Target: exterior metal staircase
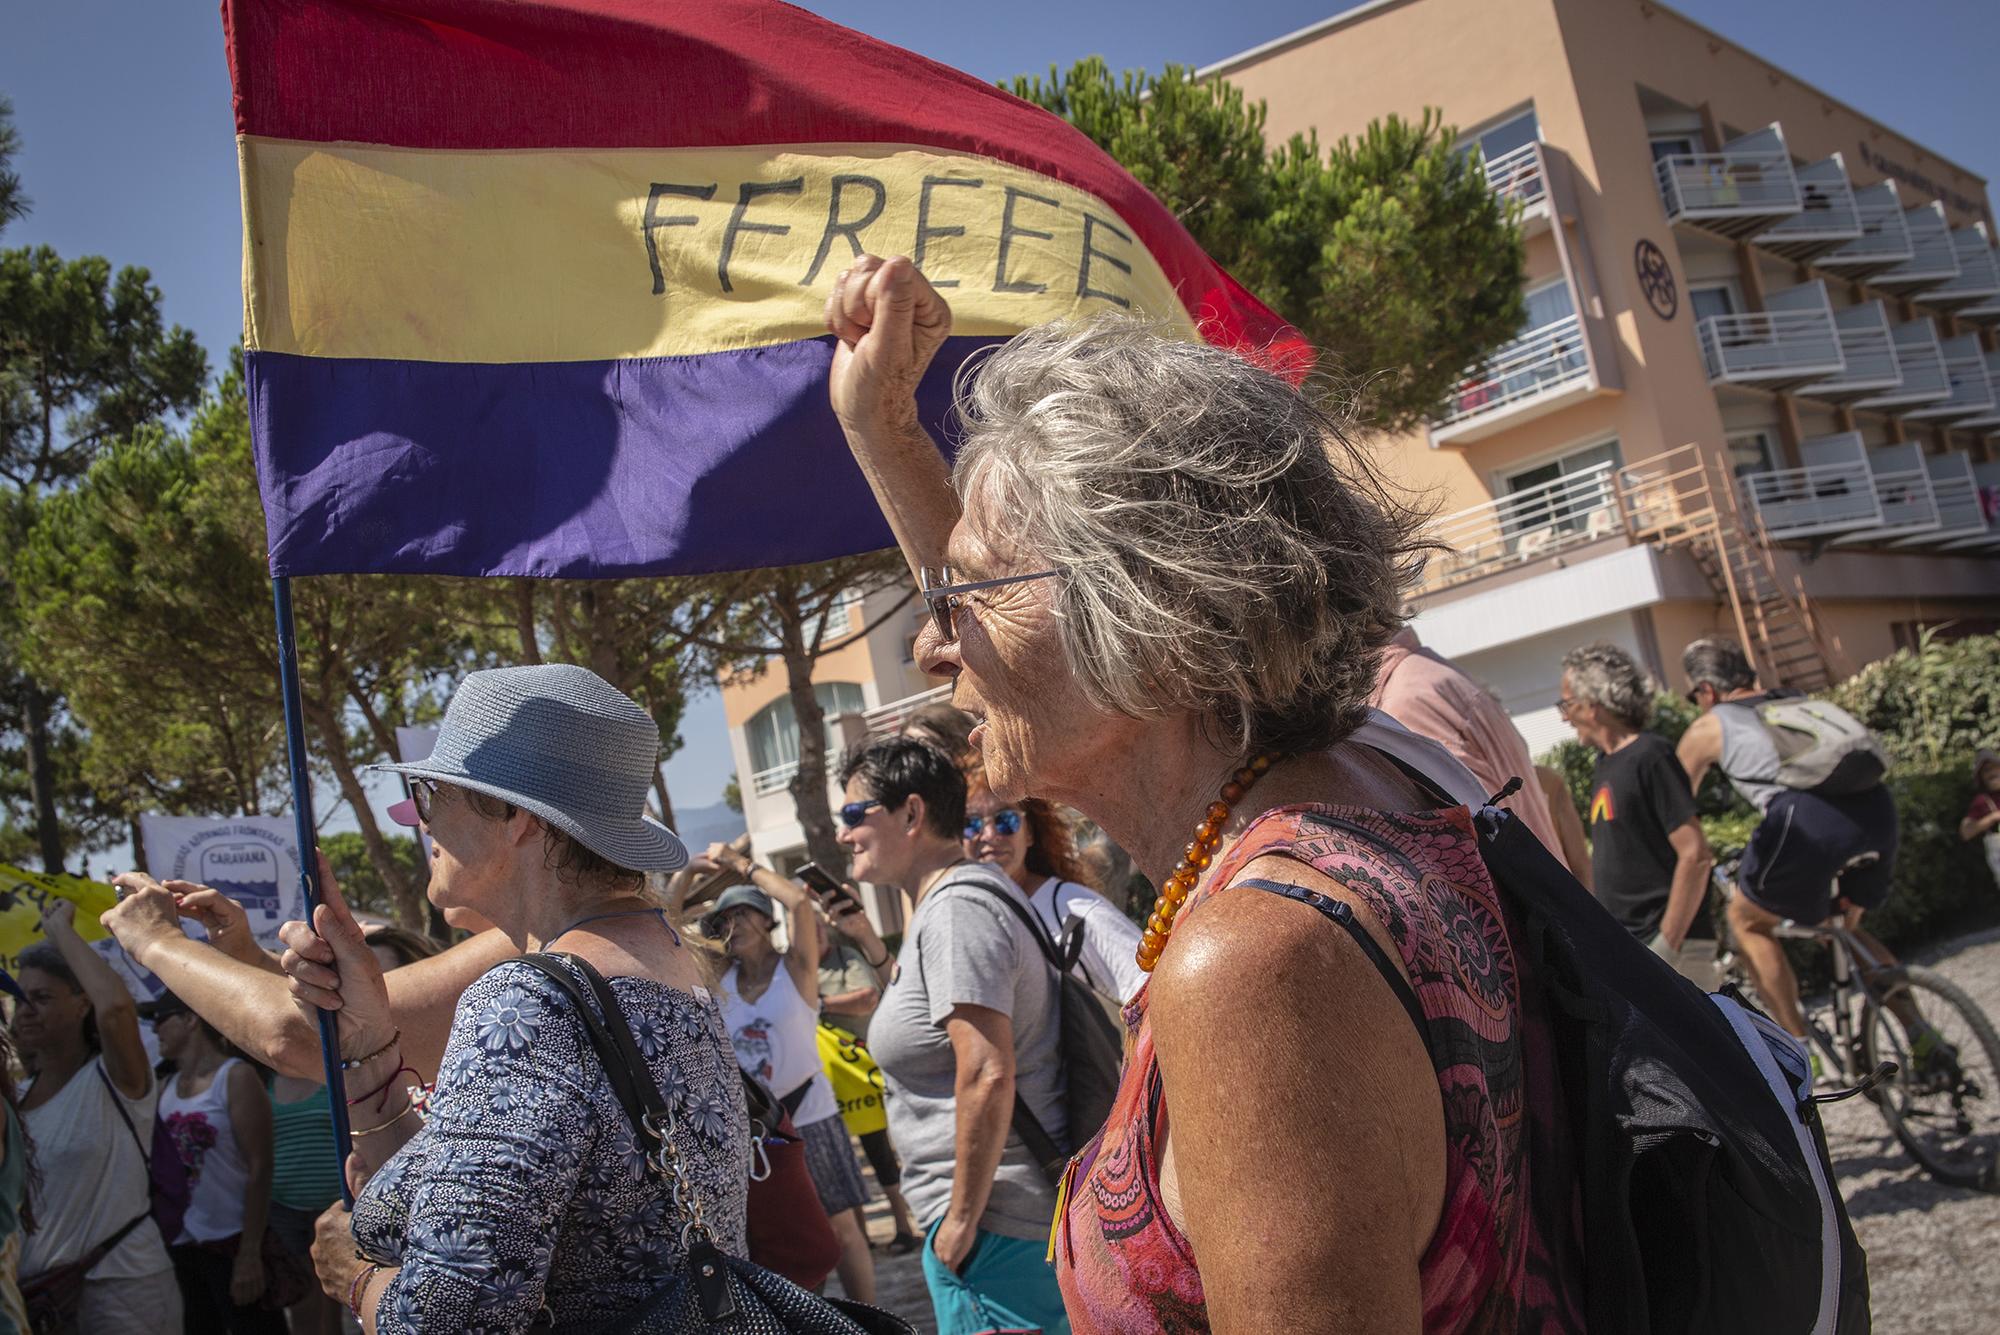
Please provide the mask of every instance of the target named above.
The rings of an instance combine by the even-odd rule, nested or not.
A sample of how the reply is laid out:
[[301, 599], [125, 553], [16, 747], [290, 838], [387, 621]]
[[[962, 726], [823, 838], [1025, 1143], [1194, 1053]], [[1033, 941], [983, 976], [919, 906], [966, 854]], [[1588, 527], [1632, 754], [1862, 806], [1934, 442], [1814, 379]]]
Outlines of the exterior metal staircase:
[[1734, 621], [1738, 638], [1759, 674], [1760, 684], [1813, 691], [1833, 684], [1830, 659], [1837, 646], [1822, 631], [1801, 581], [1781, 573], [1770, 545], [1754, 518], [1744, 513], [1725, 463], [1688, 444], [1620, 470], [1617, 485], [1632, 534], [1666, 548], [1686, 550]]

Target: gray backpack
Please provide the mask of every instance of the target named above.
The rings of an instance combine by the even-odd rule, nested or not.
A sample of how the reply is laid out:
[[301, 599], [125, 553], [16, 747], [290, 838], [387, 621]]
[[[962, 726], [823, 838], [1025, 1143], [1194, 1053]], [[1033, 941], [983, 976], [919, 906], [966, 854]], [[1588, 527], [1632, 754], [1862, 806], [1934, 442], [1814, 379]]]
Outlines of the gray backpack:
[[1780, 761], [1774, 781], [1783, 787], [1830, 797], [1852, 796], [1879, 786], [1888, 768], [1888, 759], [1872, 732], [1841, 707], [1794, 692], [1773, 692], [1759, 698], [1733, 702], [1727, 706], [1752, 710], [1770, 736]]

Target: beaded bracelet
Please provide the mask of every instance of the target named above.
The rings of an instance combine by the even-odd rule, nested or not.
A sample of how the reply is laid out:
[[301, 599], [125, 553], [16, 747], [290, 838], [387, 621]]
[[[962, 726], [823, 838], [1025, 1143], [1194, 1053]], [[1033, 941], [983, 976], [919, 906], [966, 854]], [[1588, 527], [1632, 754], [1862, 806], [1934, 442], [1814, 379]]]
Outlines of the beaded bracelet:
[[340, 1061], [339, 1068], [344, 1071], [354, 1070], [382, 1056], [395, 1047], [402, 1036], [398, 1027], [387, 1042], [372, 1053], [356, 1059]]
[[367, 1286], [384, 1267], [379, 1264], [371, 1263], [364, 1269], [357, 1271], [355, 1279], [351, 1282], [347, 1303], [348, 1309], [358, 1323], [363, 1320], [360, 1305]]

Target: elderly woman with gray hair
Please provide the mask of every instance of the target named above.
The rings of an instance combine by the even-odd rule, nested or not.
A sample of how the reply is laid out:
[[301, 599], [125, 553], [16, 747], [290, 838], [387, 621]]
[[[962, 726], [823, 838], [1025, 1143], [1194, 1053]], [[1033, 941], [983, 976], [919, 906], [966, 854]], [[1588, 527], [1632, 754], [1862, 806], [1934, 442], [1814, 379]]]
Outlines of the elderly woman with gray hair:
[[1558, 710], [1584, 743], [1600, 753], [1592, 777], [1589, 810], [1594, 894], [1625, 928], [1703, 990], [1719, 987], [1716, 935], [1707, 900], [1712, 854], [1697, 817], [1692, 787], [1669, 741], [1644, 729], [1653, 716], [1653, 685], [1626, 650], [1598, 642], [1571, 650], [1563, 659]]
[[1138, 954], [1151, 979], [1126, 1011], [1133, 1030], [1124, 1082], [1108, 1122], [1071, 1162], [1053, 1244], [1069, 1318], [1075, 1331], [1580, 1329], [1580, 1246], [1567, 1211], [1531, 1212], [1530, 1199], [1571, 1200], [1573, 1189], [1528, 1156], [1522, 1048], [1547, 1037], [1521, 1005], [1521, 970], [1465, 805], [1434, 807], [1437, 786], [1463, 804], [1482, 801], [1462, 767], [1367, 710], [1376, 668], [1421, 557], [1415, 519], [1398, 508], [1329, 415], [1288, 382], [1242, 358], [1123, 318], [1029, 329], [961, 381], [962, 445], [950, 473], [915, 408], [917, 382], [950, 331], [950, 309], [907, 259], [858, 258], [829, 297], [833, 406], [931, 607], [915, 652], [927, 672], [952, 678], [994, 793], [1066, 802], [1098, 823], [1162, 891]]

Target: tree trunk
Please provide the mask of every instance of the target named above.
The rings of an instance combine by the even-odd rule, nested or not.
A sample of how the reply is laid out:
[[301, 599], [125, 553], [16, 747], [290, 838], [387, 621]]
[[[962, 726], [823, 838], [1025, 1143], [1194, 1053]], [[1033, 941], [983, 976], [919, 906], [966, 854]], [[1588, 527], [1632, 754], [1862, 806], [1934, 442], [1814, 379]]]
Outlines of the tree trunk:
[[35, 813], [36, 833], [44, 871], [50, 874], [63, 874], [66, 852], [56, 802], [49, 722], [49, 700], [38, 684], [31, 680], [24, 683], [26, 738], [30, 791]]
[[534, 580], [525, 578], [515, 580], [513, 592], [516, 629], [522, 665], [536, 665], [542, 662], [536, 631], [536, 589]]
[[833, 816], [827, 801], [826, 719], [812, 682], [814, 659], [806, 648], [803, 621], [795, 598], [787, 591], [770, 595], [778, 602], [783, 662], [798, 729], [798, 766], [789, 786], [810, 859], [833, 876], [843, 876], [847, 865], [845, 850], [837, 843]]
[[[340, 791], [353, 810], [369, 860], [390, 893], [399, 925], [422, 934], [428, 930], [427, 902], [394, 859], [369, 804], [368, 797], [346, 749], [344, 731], [337, 716], [325, 708], [308, 706], [307, 710], [337, 779]], [[303, 856], [310, 856], [310, 850], [301, 850]]]
[[128, 836], [132, 853], [132, 869], [144, 874], [150, 874], [150, 868], [144, 845], [141, 819], [138, 814], [134, 813], [127, 816]]

